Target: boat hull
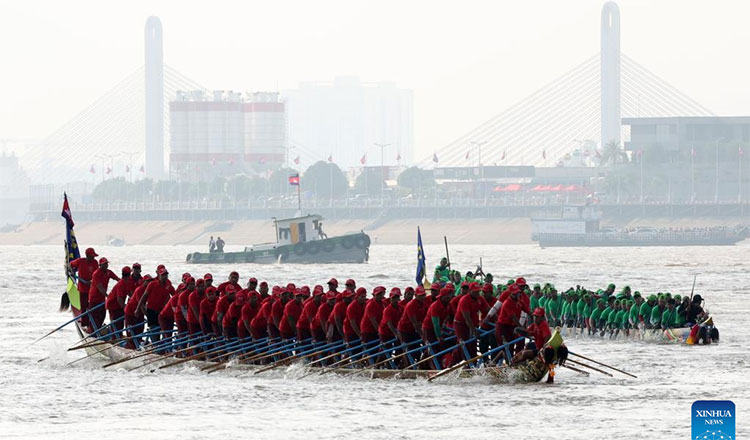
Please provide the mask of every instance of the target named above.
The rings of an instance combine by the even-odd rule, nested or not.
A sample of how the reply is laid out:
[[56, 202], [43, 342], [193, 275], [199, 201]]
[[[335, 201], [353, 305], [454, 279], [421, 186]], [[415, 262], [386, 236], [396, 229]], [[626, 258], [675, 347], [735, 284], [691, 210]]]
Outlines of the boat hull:
[[312, 264], [353, 263], [365, 263], [369, 258], [370, 237], [366, 234], [362, 232], [290, 245], [264, 245], [246, 248], [243, 252], [218, 252], [206, 253], [196, 252], [189, 254], [186, 258], [186, 262], [192, 264], [226, 264], [249, 263], [265, 264], [284, 263]]

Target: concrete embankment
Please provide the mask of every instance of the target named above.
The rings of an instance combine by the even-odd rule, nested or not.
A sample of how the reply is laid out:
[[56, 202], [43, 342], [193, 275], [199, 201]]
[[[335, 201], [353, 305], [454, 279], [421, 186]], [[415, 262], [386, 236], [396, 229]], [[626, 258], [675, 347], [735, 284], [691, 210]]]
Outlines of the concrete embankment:
[[[363, 230], [370, 235], [375, 244], [415, 244], [417, 226], [421, 226], [423, 243], [441, 243], [445, 235], [452, 244], [521, 244], [530, 243], [531, 225], [529, 218], [460, 219], [399, 219], [372, 223], [367, 220], [324, 220], [324, 230], [330, 236]], [[112, 237], [123, 239], [126, 244], [167, 245], [187, 245], [206, 246], [210, 236], [220, 236], [233, 247], [274, 241], [275, 232], [271, 221], [245, 220], [241, 221], [125, 221], [77, 222], [76, 227], [77, 238], [83, 243], [94, 245], [105, 244]], [[0, 232], [0, 244], [12, 245], [33, 244], [61, 244], [64, 237], [64, 222], [58, 221], [26, 223]], [[702, 217], [689, 218], [603, 219], [602, 224], [623, 227], [647, 226], [658, 227], [695, 227], [730, 226], [749, 223], [750, 219], [737, 217], [714, 218]]]

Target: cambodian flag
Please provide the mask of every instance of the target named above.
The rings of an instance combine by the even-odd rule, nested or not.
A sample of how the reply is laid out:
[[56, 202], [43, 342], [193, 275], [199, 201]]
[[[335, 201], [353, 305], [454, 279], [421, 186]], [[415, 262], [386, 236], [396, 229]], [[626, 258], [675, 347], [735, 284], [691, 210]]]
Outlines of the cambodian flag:
[[66, 238], [65, 242], [66, 264], [66, 274], [68, 279], [66, 291], [61, 300], [61, 311], [66, 310], [70, 304], [78, 310], [81, 310], [81, 306], [80, 295], [76, 287], [76, 280], [75, 275], [70, 268], [70, 262], [80, 257], [80, 251], [73, 229], [74, 224], [66, 193], [64, 193], [64, 200], [61, 215], [66, 221]]
[[294, 175], [290, 175], [288, 179], [290, 185], [295, 186], [299, 186], [300, 182], [299, 174], [292, 174]]
[[421, 285], [425, 277], [426, 260], [423, 248], [420, 229], [418, 226], [417, 247], [418, 248], [417, 259], [418, 259], [417, 264], [416, 279], [417, 285]]

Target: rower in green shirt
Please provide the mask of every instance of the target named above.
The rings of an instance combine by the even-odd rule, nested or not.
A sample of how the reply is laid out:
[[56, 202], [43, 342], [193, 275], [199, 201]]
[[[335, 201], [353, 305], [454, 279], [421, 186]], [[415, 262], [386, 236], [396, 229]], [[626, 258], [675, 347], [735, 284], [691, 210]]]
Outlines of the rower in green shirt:
[[628, 322], [630, 328], [638, 328], [639, 321], [638, 316], [640, 308], [643, 302], [640, 292], [636, 291], [634, 295], [633, 305], [630, 308], [628, 315]]
[[601, 299], [596, 299], [596, 307], [593, 309], [589, 319], [589, 335], [596, 332], [600, 329], [604, 327], [606, 320], [602, 319], [602, 315], [605, 309], [605, 302]]
[[639, 311], [638, 318], [640, 322], [638, 327], [648, 328], [652, 328], [650, 321], [652, 309], [656, 306], [657, 300], [657, 296], [653, 294], [649, 296], [647, 301], [641, 304]]
[[677, 327], [677, 312], [675, 306], [675, 302], [674, 298], [669, 298], [667, 301], [667, 307], [662, 315], [660, 324], [662, 329], [667, 329]]
[[659, 297], [657, 306], [653, 308], [651, 312], [650, 323], [652, 328], [659, 328], [661, 324], [661, 319], [663, 314], [666, 309], [666, 300], [663, 295]]

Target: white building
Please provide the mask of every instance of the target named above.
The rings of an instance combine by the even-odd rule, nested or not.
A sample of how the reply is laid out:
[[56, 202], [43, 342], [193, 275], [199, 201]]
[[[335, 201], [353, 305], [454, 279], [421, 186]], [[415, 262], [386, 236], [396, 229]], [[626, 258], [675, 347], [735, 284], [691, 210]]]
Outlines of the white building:
[[330, 155], [334, 162], [344, 167], [358, 167], [363, 156], [367, 153], [367, 165], [381, 165], [381, 149], [374, 143], [391, 144], [383, 149], [383, 161], [385, 165], [398, 165], [396, 157], [401, 156], [400, 164], [407, 165], [413, 162], [413, 100], [412, 91], [398, 88], [394, 82], [363, 83], [356, 77], [336, 77], [333, 82], [302, 82], [298, 89], [283, 91], [287, 106], [289, 139], [290, 146], [298, 148], [299, 152], [291, 152], [291, 157], [301, 154], [306, 161], [326, 160]]

